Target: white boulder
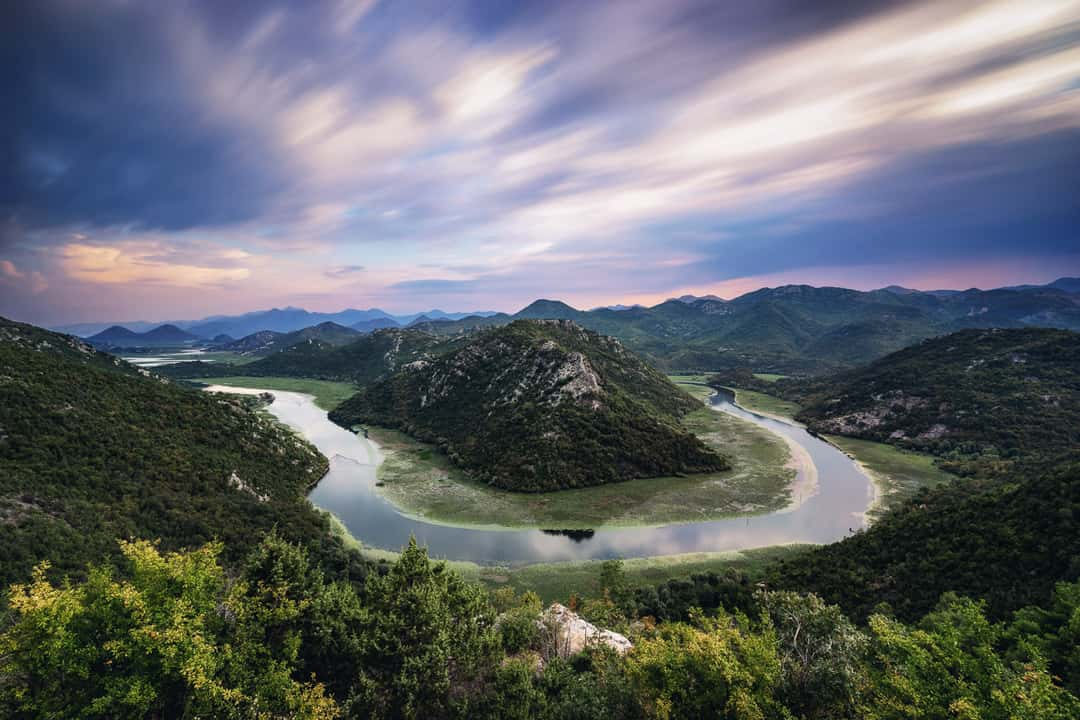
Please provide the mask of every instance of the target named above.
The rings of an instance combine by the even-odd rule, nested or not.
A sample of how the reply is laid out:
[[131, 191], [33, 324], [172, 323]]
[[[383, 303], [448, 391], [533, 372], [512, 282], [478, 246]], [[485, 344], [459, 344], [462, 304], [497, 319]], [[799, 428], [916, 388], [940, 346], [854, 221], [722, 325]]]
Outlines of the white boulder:
[[549, 640], [553, 642], [558, 657], [566, 658], [581, 652], [588, 647], [597, 646], [608, 646], [621, 656], [634, 647], [624, 635], [607, 630], [601, 630], [561, 604], [555, 603], [544, 612], [541, 618], [542, 625], [550, 634]]

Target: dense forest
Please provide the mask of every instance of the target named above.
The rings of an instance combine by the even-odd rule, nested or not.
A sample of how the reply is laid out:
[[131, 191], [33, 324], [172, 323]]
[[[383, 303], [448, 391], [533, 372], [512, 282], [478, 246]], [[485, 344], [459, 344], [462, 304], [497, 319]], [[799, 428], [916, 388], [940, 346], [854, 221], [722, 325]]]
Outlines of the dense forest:
[[365, 423], [401, 429], [424, 441], [433, 442], [474, 478], [506, 489], [532, 491], [588, 486], [634, 478], [723, 470], [729, 462], [680, 425], [678, 417], [700, 405], [615, 340], [585, 330], [571, 321], [521, 321], [472, 335], [459, 349], [439, 357], [412, 362], [390, 377], [369, 385], [329, 414], [332, 420], [346, 427]]
[[981, 718], [1063, 720], [1077, 717], [1078, 630], [1073, 619], [1080, 610], [1080, 584], [1060, 584], [1045, 607], [1024, 608], [1001, 622], [989, 621], [980, 602], [945, 593], [929, 612], [908, 625], [882, 607], [862, 626], [813, 595], [757, 589], [740, 607], [690, 611], [686, 619], [661, 622], [638, 616], [616, 560], [603, 565], [598, 596], [570, 601], [581, 613], [627, 633], [634, 646], [624, 656], [600, 643], [569, 654], [534, 595], [487, 591], [466, 582], [411, 543], [387, 572], [370, 574], [358, 588], [324, 573], [301, 549], [272, 532], [231, 572], [221, 565], [219, 542], [181, 553], [164, 553], [148, 542], [121, 542], [122, 568], [92, 567], [82, 582], [60, 585], [49, 582], [42, 567], [30, 582], [10, 588], [11, 620], [0, 633], [0, 711], [5, 717], [216, 718], [543, 718], [547, 719], [654, 718]]
[[364, 564], [329, 536], [327, 520], [305, 500], [306, 490], [324, 474], [328, 461], [310, 445], [248, 405], [251, 401], [202, 393], [164, 381], [73, 338], [0, 319], [0, 558], [0, 585], [27, 579], [33, 566], [48, 558], [56, 575], [83, 572], [88, 562], [119, 556], [116, 538], [160, 539], [162, 548], [170, 550], [222, 540], [226, 559], [240, 558], [275, 524], [292, 539], [302, 542], [323, 562], [343, 568], [353, 565], [362, 573]]
[[1080, 578], [1080, 425], [1080, 333], [1048, 329], [968, 330], [919, 343], [860, 369], [830, 377], [764, 380], [747, 371], [719, 373], [710, 380], [714, 385], [744, 387], [778, 395], [804, 405], [797, 418], [820, 432], [851, 434], [937, 454], [941, 465], [966, 477], [932, 490], [925, 490], [907, 504], [888, 513], [866, 531], [774, 567], [769, 578], [774, 585], [814, 591], [859, 619], [867, 617], [879, 603], [886, 603], [901, 617], [911, 620], [928, 611], [944, 591], [953, 590], [986, 600], [990, 616], [1001, 619], [1024, 605], [1046, 602], [1056, 582]]

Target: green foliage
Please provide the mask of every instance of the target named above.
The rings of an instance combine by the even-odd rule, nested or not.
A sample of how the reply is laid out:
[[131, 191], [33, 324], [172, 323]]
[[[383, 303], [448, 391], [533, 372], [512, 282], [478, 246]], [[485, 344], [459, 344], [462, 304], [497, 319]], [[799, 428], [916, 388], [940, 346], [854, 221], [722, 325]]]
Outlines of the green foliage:
[[722, 607], [731, 610], [739, 610], [749, 614], [757, 614], [759, 610], [748, 573], [738, 569], [728, 568], [721, 572], [710, 571], [693, 573], [689, 578], [673, 578], [661, 584], [638, 588], [635, 592], [634, 600], [637, 616], [642, 617], [648, 616], [663, 621], [688, 620], [695, 609], [713, 610]]
[[1051, 675], [1065, 679], [1063, 686], [1074, 695], [1080, 696], [1080, 582], [1058, 583], [1051, 600], [1046, 607], [1029, 606], [1018, 610], [1004, 632], [1004, 638], [1010, 647], [1010, 658], [1021, 660], [1035, 656], [1047, 661]]
[[912, 717], [1009, 718], [1043, 720], [1076, 718], [1080, 710], [1080, 701], [1054, 684], [1037, 659], [1023, 664], [1010, 664], [999, 655], [995, 647], [999, 640], [1000, 628], [988, 622], [978, 604], [949, 594], [943, 597], [937, 609], [912, 628], [881, 615], [871, 617], [871, 677], [862, 706], [862, 716], [871, 720], [899, 720]]
[[423, 718], [447, 716], [455, 706], [467, 701], [466, 688], [492, 671], [500, 641], [494, 623], [494, 613], [483, 589], [469, 584], [442, 563], [429, 563], [426, 551], [412, 541], [385, 575], [370, 575], [365, 590], [365, 610], [357, 622], [357, 631], [363, 640], [358, 658], [358, 675], [347, 704], [352, 716], [371, 718]]
[[[219, 564], [220, 542], [181, 553], [164, 553], [148, 541], [122, 542], [123, 569], [93, 566], [81, 583], [52, 584], [41, 566], [30, 583], [9, 588], [11, 616], [0, 634], [0, 714], [6, 717], [135, 718], [151, 717], [308, 718], [352, 717], [375, 718], [730, 718], [1072, 718], [1080, 711], [1080, 701], [1066, 689], [1076, 684], [1076, 621], [1080, 584], [1059, 586], [1049, 607], [1023, 609], [1008, 623], [991, 623], [980, 604], [947, 593], [933, 611], [913, 626], [879, 613], [860, 631], [836, 608], [809, 594], [757, 592], [758, 620], [720, 608], [711, 615], [691, 611], [690, 622], [636, 622], [630, 630], [635, 646], [624, 658], [605, 648], [591, 648], [574, 657], [542, 659], [524, 630], [527, 622], [535, 630], [541, 606], [535, 594], [502, 589], [488, 596], [411, 543], [383, 573], [369, 576], [362, 595], [348, 584], [328, 578], [303, 547], [270, 532], [233, 573]], [[620, 567], [602, 567], [604, 604], [620, 584]]]
[[160, 538], [163, 551], [196, 546], [220, 538], [225, 559], [231, 563], [243, 557], [264, 533], [276, 525], [291, 539], [304, 542], [324, 565], [362, 577], [366, 564], [329, 535], [328, 521], [305, 500], [305, 491], [323, 475], [329, 463], [309, 443], [254, 410], [246, 399], [213, 396], [170, 383], [61, 335], [0, 319], [0, 558], [0, 584], [26, 580], [34, 566], [48, 558], [55, 575], [84, 572], [87, 564], [109, 556], [119, 561], [115, 538]]
[[773, 695], [781, 679], [781, 668], [775, 632], [767, 621], [756, 632], [744, 616], [733, 617], [721, 612], [716, 618], [699, 618], [695, 625], [681, 624], [660, 625], [653, 637], [642, 638], [626, 661], [627, 673], [646, 715], [660, 719], [708, 717], [748, 719], [782, 718], [789, 716]]
[[539, 597], [534, 593], [528, 591], [519, 596], [515, 596], [512, 588], [504, 588], [499, 592], [493, 593], [493, 599], [500, 614], [497, 622], [503, 649], [511, 655], [530, 649], [534, 649], [540, 644], [540, 627], [537, 620], [542, 611], [542, 605]]
[[700, 406], [667, 379], [615, 341], [584, 330], [569, 322], [520, 321], [476, 335], [455, 351], [441, 357], [412, 364], [387, 379], [372, 384], [330, 414], [331, 419], [347, 428], [362, 423], [398, 428], [422, 440], [435, 443], [474, 478], [510, 490], [538, 491], [603, 484], [627, 479], [727, 469], [729, 460], [712, 450], [679, 424], [677, 417]]
[[827, 604], [815, 595], [806, 595], [790, 592], [762, 592], [758, 601], [771, 619], [777, 634], [782, 673], [777, 697], [800, 718], [857, 718], [857, 698], [866, 680], [865, 658], [867, 639], [842, 613], [839, 607]]
[[241, 718], [259, 717], [336, 718], [337, 707], [320, 683], [293, 679], [298, 659], [295, 638], [285, 637], [273, 645], [263, 642], [272, 628], [294, 621], [306, 605], [305, 599], [288, 598], [282, 585], [263, 585], [259, 596], [248, 595], [245, 581], [229, 584], [217, 560], [220, 544], [212, 544], [188, 553], [162, 553], [150, 542], [120, 543], [128, 568], [121, 578], [108, 566], [91, 567], [85, 584], [54, 586], [45, 578], [46, 564], [39, 566], [30, 585], [12, 585], [9, 601], [16, 620], [0, 637], [0, 708], [8, 717], [135, 718], [162, 716]]
[[603, 561], [600, 567], [599, 585], [604, 595], [612, 601], [615, 606], [626, 612], [632, 612], [634, 608], [633, 592], [630, 586], [624, 567], [623, 561], [618, 559]]
[[1051, 470], [1033, 470], [1011, 482], [994, 482], [985, 487], [975, 481], [961, 482], [922, 492], [913, 501], [884, 515], [868, 530], [777, 564], [768, 574], [770, 586], [814, 592], [860, 620], [871, 614], [879, 603], [888, 603], [900, 619], [913, 620], [931, 610], [941, 593], [952, 590], [969, 597], [985, 598], [991, 618], [1002, 619], [1025, 605], [1045, 605], [1049, 600], [1056, 583], [1080, 578], [1080, 535], [1076, 531], [1080, 514], [1080, 463], [1073, 462]]

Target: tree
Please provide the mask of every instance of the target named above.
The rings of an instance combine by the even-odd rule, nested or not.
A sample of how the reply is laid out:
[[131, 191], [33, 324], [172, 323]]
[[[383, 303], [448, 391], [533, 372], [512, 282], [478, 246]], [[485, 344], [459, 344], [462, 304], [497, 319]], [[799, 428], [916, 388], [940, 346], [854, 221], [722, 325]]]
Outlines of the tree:
[[730, 616], [722, 611], [716, 618], [697, 618], [695, 624], [672, 623], [659, 626], [655, 637], [642, 639], [626, 660], [627, 672], [647, 716], [666, 720], [673, 718], [714, 717], [747, 720], [787, 717], [787, 713], [773, 696], [780, 682], [781, 665], [777, 650], [776, 634], [766, 617], [758, 631], [752, 631], [745, 616]]
[[870, 617], [872, 682], [862, 708], [863, 717], [873, 720], [945, 717], [991, 719], [1064, 720], [1080, 716], [1080, 700], [1055, 686], [1037, 658], [1023, 663], [1007, 663], [994, 651], [1001, 630], [986, 619], [982, 604], [946, 593], [937, 607], [913, 629], [880, 614]]
[[864, 665], [867, 637], [848, 620], [837, 606], [828, 605], [816, 596], [782, 591], [758, 593], [758, 600], [773, 622], [778, 638], [782, 675], [778, 695], [787, 707], [797, 714], [807, 718], [832, 718], [855, 717], [857, 695], [866, 678]]
[[446, 716], [454, 706], [467, 702], [467, 686], [487, 676], [495, 665], [500, 640], [494, 625], [494, 613], [484, 591], [448, 569], [444, 563], [430, 563], [426, 552], [412, 540], [386, 574], [368, 576], [364, 608], [359, 619], [358, 633], [361, 640], [358, 677], [348, 704], [350, 712], [358, 717], [385, 718], [434, 718]]
[[1051, 601], [1046, 608], [1032, 606], [1018, 610], [1004, 633], [1004, 638], [1009, 646], [1008, 657], [1021, 660], [1036, 655], [1047, 662], [1051, 673], [1062, 678], [1062, 685], [1074, 695], [1080, 695], [1080, 581], [1069, 583], [1059, 583], [1056, 587]]
[[[134, 718], [179, 712], [188, 717], [268, 717], [279, 715], [312, 719], [337, 717], [337, 708], [320, 683], [294, 680], [297, 662], [294, 642], [266, 648], [258, 644], [270, 620], [286, 620], [298, 610], [293, 602], [264, 609], [250, 598], [244, 581], [229, 585], [217, 560], [222, 547], [214, 542], [194, 551], [163, 554], [150, 542], [120, 542], [127, 572], [120, 578], [110, 566], [92, 567], [84, 584], [55, 586], [46, 579], [47, 563], [37, 567], [31, 584], [11, 586], [9, 602], [15, 616], [12, 626], [0, 636], [0, 677], [0, 710], [11, 717]], [[267, 586], [271, 594], [281, 589]]]

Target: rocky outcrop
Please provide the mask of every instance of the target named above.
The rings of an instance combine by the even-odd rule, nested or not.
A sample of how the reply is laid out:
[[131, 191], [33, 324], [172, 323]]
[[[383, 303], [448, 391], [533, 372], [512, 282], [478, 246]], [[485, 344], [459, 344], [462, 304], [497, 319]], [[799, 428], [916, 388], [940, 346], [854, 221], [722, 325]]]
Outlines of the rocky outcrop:
[[541, 616], [541, 626], [548, 634], [547, 640], [553, 648], [558, 657], [567, 658], [577, 654], [590, 647], [609, 647], [621, 656], [633, 648], [633, 644], [624, 636], [615, 632], [598, 628], [561, 604], [555, 602]]

